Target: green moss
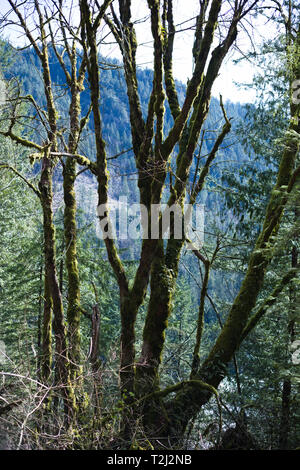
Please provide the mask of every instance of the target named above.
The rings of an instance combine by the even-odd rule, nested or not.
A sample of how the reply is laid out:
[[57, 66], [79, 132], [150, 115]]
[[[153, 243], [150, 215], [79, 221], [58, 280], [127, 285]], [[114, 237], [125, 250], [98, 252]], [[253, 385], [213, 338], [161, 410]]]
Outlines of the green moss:
[[51, 373], [52, 355], [52, 300], [49, 290], [49, 284], [45, 276], [44, 299], [44, 309], [42, 331], [42, 347], [41, 370], [41, 379], [47, 383]]
[[69, 353], [71, 364], [71, 377], [75, 380], [79, 373], [80, 355], [80, 319], [81, 315], [80, 302], [80, 287], [78, 267], [77, 257], [76, 218], [76, 201], [74, 185], [76, 174], [76, 164], [73, 158], [68, 158], [63, 173], [64, 179], [63, 183], [64, 191], [64, 199], [65, 203], [64, 220], [65, 244], [67, 248], [66, 253], [66, 264], [68, 279], [68, 302], [67, 313], [68, 327]]

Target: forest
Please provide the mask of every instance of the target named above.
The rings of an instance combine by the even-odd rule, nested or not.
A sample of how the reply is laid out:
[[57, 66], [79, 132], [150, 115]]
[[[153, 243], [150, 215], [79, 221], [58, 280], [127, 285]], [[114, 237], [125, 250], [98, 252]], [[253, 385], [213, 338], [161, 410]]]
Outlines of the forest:
[[[300, 450], [300, 308], [300, 3], [294, 0], [32, 0], [2, 0], [0, 8], [0, 450], [58, 450], [169, 451], [253, 451]], [[254, 98], [242, 102], [216, 93], [216, 85], [235, 65], [253, 67], [253, 77], [236, 77], [236, 86]], [[185, 83], [176, 76], [182, 55], [189, 55], [191, 66]]]

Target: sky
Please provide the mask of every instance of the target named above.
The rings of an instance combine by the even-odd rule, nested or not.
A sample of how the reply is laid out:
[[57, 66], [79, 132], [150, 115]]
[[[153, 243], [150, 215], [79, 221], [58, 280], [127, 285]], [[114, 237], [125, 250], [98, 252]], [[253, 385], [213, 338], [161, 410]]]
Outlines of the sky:
[[[175, 38], [173, 68], [175, 78], [184, 83], [191, 77], [193, 64], [192, 59], [193, 32], [189, 28], [195, 25], [195, 17], [199, 9], [199, 0], [174, 0], [174, 20], [177, 32]], [[240, 64], [234, 64], [233, 61], [241, 57], [241, 53], [236, 50], [232, 50], [229, 54], [223, 64], [220, 75], [216, 80], [212, 92], [213, 95], [218, 97], [221, 93], [225, 100], [244, 103], [253, 101], [256, 93], [252, 90], [237, 86], [235, 82], [240, 84], [245, 83], [251, 83], [254, 74], [256, 70], [255, 65], [244, 59]], [[139, 47], [137, 54], [137, 63], [143, 67], [151, 67], [153, 54], [152, 43], [152, 38], [150, 29], [144, 22], [135, 25]], [[271, 39], [275, 34], [274, 30], [269, 24], [265, 24], [265, 20], [260, 19], [253, 25], [255, 29], [256, 39], [260, 44], [267, 39]], [[149, 13], [146, 0], [132, 0], [132, 12], [134, 12], [134, 19], [139, 20], [146, 17]], [[248, 36], [252, 36], [253, 32], [248, 25], [247, 33], [240, 29], [237, 44], [239, 49], [246, 54], [252, 46]], [[103, 46], [103, 55], [120, 57], [118, 51], [118, 46], [116, 45], [106, 52]]]
[[[199, 0], [174, 0], [174, 20], [176, 27], [176, 33], [174, 47], [174, 56], [173, 65], [175, 78], [184, 83], [191, 77], [193, 68], [192, 57], [193, 32], [189, 27], [194, 26]], [[212, 92], [215, 97], [222, 93], [223, 99], [242, 103], [254, 101], [255, 96], [253, 90], [238, 87], [235, 83], [250, 83], [256, 70], [254, 65], [245, 60], [235, 66], [232, 61], [242, 56], [235, 48], [228, 56], [223, 64], [220, 75], [216, 80]], [[143, 22], [137, 22], [136, 29], [138, 43], [137, 62], [140, 67], [151, 67], [153, 56], [152, 39], [149, 20]], [[266, 39], [271, 39], [275, 31], [261, 19], [255, 25], [255, 31], [256, 41], [261, 42]], [[133, 20], [141, 20], [148, 17], [149, 13], [146, 0], [132, 0], [132, 6]], [[100, 51], [103, 56], [109, 58], [121, 58], [117, 44], [111, 44], [113, 38], [108, 36], [105, 40], [105, 45], [100, 45]], [[247, 33], [241, 29], [239, 33], [237, 45], [243, 53], [247, 53], [251, 46], [249, 37], [254, 33], [249, 27]], [[11, 33], [5, 35], [17, 45], [24, 46], [24, 38], [17, 34], [15, 29], [11, 29]], [[0, 0], [0, 15], [5, 14], [9, 7], [7, 0]], [[72, 10], [75, 21], [79, 15], [78, 10], [74, 6]], [[102, 30], [102, 36], [107, 36], [107, 27]]]

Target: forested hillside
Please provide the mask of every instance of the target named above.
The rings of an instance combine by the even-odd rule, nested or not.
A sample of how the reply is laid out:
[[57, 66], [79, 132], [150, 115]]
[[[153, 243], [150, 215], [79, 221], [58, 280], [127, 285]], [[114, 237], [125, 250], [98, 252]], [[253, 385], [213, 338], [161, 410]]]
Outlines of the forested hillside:
[[[211, 96], [212, 86], [233, 46], [244, 22], [265, 14], [261, 2], [239, 1], [224, 12], [221, 1], [199, 2], [194, 28], [193, 69], [187, 85], [174, 80], [172, 66], [176, 10], [172, 0], [148, 0], [148, 24], [153, 37], [153, 64], [150, 70], [136, 66], [135, 10], [130, 0], [97, 2], [82, 0], [75, 4], [79, 15], [73, 18], [66, 1], [42, 6], [40, 1], [8, 1], [11, 11], [1, 19], [0, 71], [5, 96], [1, 98], [0, 145], [0, 448], [12, 449], [223, 450], [296, 449], [300, 436], [299, 407], [299, 178], [300, 112], [294, 84], [300, 79], [299, 50], [299, 8], [296, 2], [273, 2], [269, 4], [278, 33], [276, 40], [254, 45], [259, 51], [249, 55], [259, 70], [251, 86], [256, 90], [257, 102], [243, 105]], [[122, 60], [104, 58], [99, 52], [103, 24], [120, 49]], [[186, 203], [202, 216], [201, 231], [192, 218], [192, 231], [177, 235], [177, 217], [186, 216]], [[10, 37], [12, 25], [23, 33], [29, 47], [17, 48]], [[119, 231], [123, 220], [138, 231], [138, 237]], [[136, 205], [145, 208], [146, 218], [134, 224]], [[116, 214], [117, 237], [105, 236], [111, 229]], [[173, 210], [164, 229], [164, 214], [169, 207]], [[158, 229], [157, 235], [151, 230], [156, 222]]]
[[[99, 63], [101, 64], [100, 105], [103, 118], [103, 136], [106, 142], [108, 153], [110, 157], [126, 151], [118, 160], [111, 162], [110, 170], [114, 184], [111, 190], [112, 197], [120, 193], [129, 194], [134, 186], [136, 191], [130, 195], [133, 199], [138, 200], [134, 159], [132, 151], [132, 144], [128, 100], [123, 70], [119, 61], [112, 59], [109, 62], [99, 56]], [[33, 96], [37, 103], [45, 106], [45, 99], [43, 91], [42, 69], [33, 47], [18, 54], [8, 43], [2, 43], [1, 57], [6, 57], [6, 64], [2, 66], [2, 76], [8, 81], [17, 79], [21, 87], [22, 93]], [[238, 167], [249, 157], [236, 134], [236, 129], [240, 121], [244, 119], [247, 110], [240, 104], [227, 101], [226, 106], [227, 113], [233, 121], [233, 128], [230, 135], [226, 140], [226, 144], [220, 153], [217, 167], [212, 169], [212, 175], [219, 176], [220, 170], [226, 166]], [[65, 86], [65, 78], [54, 51], [49, 49], [49, 60], [51, 76], [55, 87], [56, 103], [62, 124], [67, 118], [70, 99], [70, 93]], [[204, 155], [211, 151], [213, 144], [212, 136], [221, 125], [222, 113], [218, 98], [212, 97], [209, 113], [206, 121], [205, 128], [208, 132], [207, 137], [203, 140], [202, 151]], [[145, 116], [152, 88], [153, 74], [151, 70], [138, 68], [137, 73], [138, 87], [142, 111]], [[95, 150], [93, 144], [93, 120], [91, 116], [85, 135], [80, 144], [80, 152], [95, 161]], [[81, 95], [81, 105], [83, 114], [87, 113], [90, 101], [90, 95], [88, 85]], [[180, 103], [183, 103], [186, 86], [180, 82], [176, 82], [176, 87]], [[169, 131], [172, 123], [172, 119], [168, 103], [166, 103], [165, 132]], [[194, 171], [197, 160], [195, 155], [193, 166]], [[121, 184], [115, 188], [116, 179]], [[128, 184], [128, 176], [132, 183]]]

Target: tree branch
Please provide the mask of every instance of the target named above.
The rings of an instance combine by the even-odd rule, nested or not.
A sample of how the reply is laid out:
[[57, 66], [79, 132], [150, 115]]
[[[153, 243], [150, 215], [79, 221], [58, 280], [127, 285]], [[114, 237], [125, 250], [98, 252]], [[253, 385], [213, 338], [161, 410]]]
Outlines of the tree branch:
[[40, 198], [41, 196], [41, 194], [39, 190], [24, 176], [15, 168], [12, 166], [4, 162], [0, 162], [0, 169], [9, 169], [25, 182], [30, 189]]

